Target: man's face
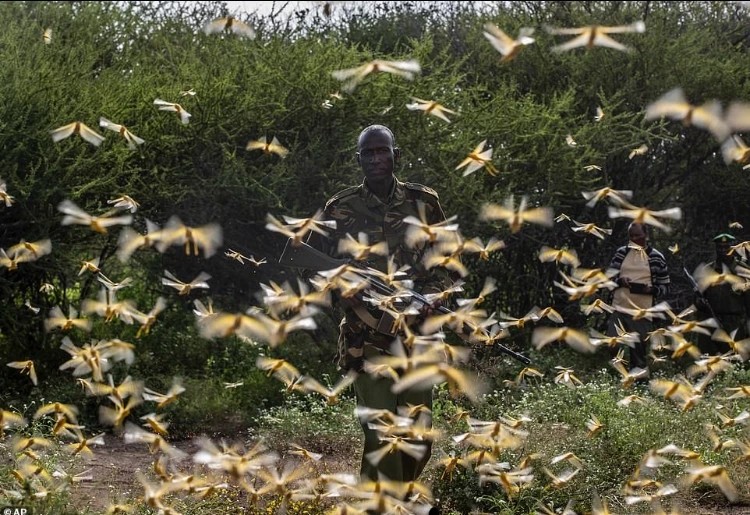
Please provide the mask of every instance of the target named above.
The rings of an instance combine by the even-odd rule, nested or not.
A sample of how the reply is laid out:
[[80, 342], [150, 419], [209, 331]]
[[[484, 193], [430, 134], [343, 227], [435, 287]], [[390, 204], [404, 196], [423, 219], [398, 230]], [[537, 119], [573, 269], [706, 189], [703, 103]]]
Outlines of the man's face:
[[629, 237], [630, 241], [642, 247], [646, 247], [646, 235], [645, 231], [642, 226], [638, 225], [633, 225], [629, 230]]
[[733, 258], [729, 253], [731, 246], [729, 242], [716, 241], [716, 254], [719, 259], [723, 261], [729, 261]]
[[380, 181], [389, 180], [395, 169], [395, 165], [397, 160], [398, 152], [394, 147], [390, 135], [386, 132], [382, 130], [373, 130], [365, 134], [360, 141], [357, 156], [358, 162], [362, 168], [365, 176], [369, 181]]

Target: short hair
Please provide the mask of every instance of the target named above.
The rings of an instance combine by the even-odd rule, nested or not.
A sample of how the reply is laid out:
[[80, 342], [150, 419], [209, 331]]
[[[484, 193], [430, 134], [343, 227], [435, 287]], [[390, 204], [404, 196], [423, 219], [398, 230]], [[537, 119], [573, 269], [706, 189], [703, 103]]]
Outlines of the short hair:
[[647, 224], [636, 222], [631, 222], [628, 227], [628, 234], [630, 234], [631, 229], [637, 226], [641, 228], [643, 231], [645, 236], [647, 237], [649, 236], [649, 232]]
[[392, 131], [387, 127], [383, 125], [377, 124], [373, 124], [363, 129], [358, 138], [357, 144], [357, 148], [360, 149], [361, 142], [364, 137], [371, 132], [376, 131], [380, 131], [384, 132], [388, 134], [391, 140], [392, 145], [395, 149], [396, 145], [395, 137]]

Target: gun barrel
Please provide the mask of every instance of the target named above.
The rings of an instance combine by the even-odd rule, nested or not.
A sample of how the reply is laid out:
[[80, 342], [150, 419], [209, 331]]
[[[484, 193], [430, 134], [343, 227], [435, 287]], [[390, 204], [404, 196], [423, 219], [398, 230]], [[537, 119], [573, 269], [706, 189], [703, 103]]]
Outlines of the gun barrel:
[[[499, 343], [495, 342], [493, 347], [504, 353], [525, 364], [531, 364], [530, 358], [518, 353]], [[372, 277], [365, 269], [358, 267], [362, 269], [362, 273], [370, 280], [370, 284], [381, 290], [386, 295], [394, 293], [395, 289], [379, 280]], [[430, 305], [432, 304], [424, 295], [409, 289], [409, 293], [413, 299], [418, 301], [424, 305]], [[451, 310], [444, 306], [440, 306], [435, 309], [442, 314], [452, 314]], [[469, 328], [465, 326], [465, 334], [468, 334]], [[465, 336], [460, 334], [458, 336]]]
[[698, 285], [696, 280], [694, 278], [688, 271], [686, 267], [683, 267], [683, 270], [691, 285], [696, 292], [700, 292], [700, 289]]
[[349, 260], [337, 259], [332, 257], [303, 242], [296, 244], [289, 238], [279, 259], [279, 264], [283, 266], [306, 269], [316, 271], [324, 271], [334, 269], [349, 263]]
[[[352, 270], [360, 272], [370, 283], [374, 287], [378, 289], [384, 294], [389, 295], [395, 292], [394, 288], [374, 277], [366, 267], [348, 260], [334, 258], [303, 242], [295, 244], [290, 237], [279, 259], [279, 265], [306, 269], [314, 271], [321, 271], [330, 270], [348, 264], [354, 265]], [[530, 364], [531, 360], [527, 357], [495, 342], [493, 347], [525, 364]], [[410, 297], [426, 306], [432, 304], [425, 296], [409, 289]], [[444, 314], [453, 313], [448, 308], [441, 306], [436, 310]]]

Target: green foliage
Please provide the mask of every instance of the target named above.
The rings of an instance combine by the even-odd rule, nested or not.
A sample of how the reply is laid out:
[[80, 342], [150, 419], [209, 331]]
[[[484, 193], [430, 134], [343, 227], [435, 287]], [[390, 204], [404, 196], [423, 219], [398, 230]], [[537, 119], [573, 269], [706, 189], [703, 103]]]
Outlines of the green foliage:
[[251, 434], [266, 438], [273, 442], [286, 442], [293, 441], [301, 443], [311, 441], [328, 446], [342, 446], [346, 448], [358, 443], [361, 438], [361, 431], [354, 415], [354, 403], [352, 397], [346, 396], [338, 403], [328, 407], [319, 397], [308, 395], [289, 395], [281, 405], [267, 408], [257, 419]]
[[[22, 343], [11, 354], [56, 348], [57, 340], [43, 333], [23, 304], [27, 300], [45, 312], [54, 305], [79, 307], [82, 299], [93, 296], [98, 285], [86, 278], [75, 288], [79, 259], [100, 255], [104, 272], [114, 277], [131, 275], [153, 286], [165, 267], [180, 277], [210, 269], [214, 294], [225, 309], [247, 308], [260, 282], [285, 279], [289, 273], [271, 265], [252, 270], [220, 257], [187, 261], [176, 249], [160, 256], [141, 250], [124, 266], [113, 257], [117, 234], [98, 235], [81, 226], [61, 227], [54, 207], [66, 197], [90, 212], [102, 213], [108, 200], [126, 191], [141, 203], [134, 225], [141, 231], [147, 218], [161, 224], [175, 214], [188, 224], [221, 223], [226, 246], [268, 257], [278, 253], [282, 241], [263, 229], [265, 213], [309, 215], [338, 190], [359, 180], [353, 169], [353, 144], [363, 125], [375, 122], [391, 125], [404, 152], [401, 177], [437, 188], [447, 214], [457, 214], [465, 235], [504, 237], [508, 248], [485, 263], [469, 259], [470, 285], [479, 288], [485, 275], [493, 276], [504, 286], [490, 300], [492, 307], [513, 313], [549, 303], [562, 309], [567, 300], [553, 289], [554, 269], [533, 259], [540, 243], [576, 248], [585, 266], [604, 266], [619, 240], [620, 222], [613, 240], [605, 242], [574, 234], [562, 223], [550, 231], [529, 227], [519, 234], [477, 220], [478, 209], [487, 201], [500, 202], [509, 194], [530, 195], [532, 203], [550, 205], [576, 219], [604, 224], [605, 208], [585, 209], [579, 191], [608, 185], [635, 191], [634, 203], [656, 207], [679, 204], [685, 214], [672, 240], [657, 232], [652, 239], [659, 248], [678, 240], [691, 266], [708, 257], [700, 242], [731, 220], [745, 217], [745, 179], [721, 161], [717, 145], [701, 131], [670, 122], [646, 124], [640, 121], [644, 106], [679, 83], [695, 104], [714, 97], [726, 102], [746, 96], [743, 10], [726, 3], [648, 3], [499, 4], [483, 11], [470, 4], [451, 4], [445, 9], [417, 3], [341, 9], [337, 17], [324, 21], [318, 11], [299, 14], [294, 25], [279, 25], [275, 19], [255, 19], [259, 36], [254, 42], [229, 35], [206, 35], [197, 29], [224, 9], [218, 2], [197, 5], [145, 3], [112, 5], [15, 2], [1, 6], [7, 29], [1, 40], [5, 65], [0, 73], [3, 177], [18, 202], [2, 211], [3, 245], [50, 236], [54, 243], [53, 255], [23, 267], [23, 273], [2, 272], [0, 287], [16, 308], [3, 312], [3, 334]], [[613, 25], [643, 18], [649, 29], [643, 34], [619, 36], [636, 50], [630, 54], [598, 48], [554, 54], [548, 50], [557, 39], [538, 29], [536, 43], [505, 65], [482, 35], [482, 23], [491, 21], [514, 35], [521, 27], [579, 25], [604, 19]], [[423, 71], [413, 83], [384, 74], [367, 77], [352, 94], [338, 101], [328, 96], [340, 86], [329, 71], [352, 66], [373, 58], [418, 59]], [[74, 137], [55, 145], [47, 135], [51, 129], [78, 119], [95, 128], [99, 115], [126, 125], [147, 142], [133, 152], [112, 132], [98, 149]], [[493, 149], [500, 175], [447, 173], [484, 138]], [[451, 124], [404, 109], [411, 97], [432, 98], [460, 112]], [[291, 152], [286, 160], [244, 150], [247, 140], [276, 136]], [[156, 97], [181, 102], [193, 115], [188, 126], [151, 104]], [[629, 151], [643, 142], [652, 147], [649, 155], [628, 160]], [[153, 301], [160, 288], [150, 287], [148, 296], [124, 292], [138, 301]], [[52, 295], [37, 292], [45, 281], [57, 286]], [[53, 28], [52, 44], [44, 45], [40, 32]], [[600, 123], [592, 119], [598, 105], [607, 113]], [[566, 146], [566, 133], [575, 137], [578, 147]], [[583, 170], [590, 163], [603, 167], [601, 173]], [[180, 98], [179, 92], [193, 88], [198, 94]]]
[[[562, 506], [571, 498], [577, 499], [585, 506], [589, 505], [592, 492], [596, 491], [624, 509], [622, 490], [625, 482], [642, 462], [648, 451], [672, 444], [697, 452], [704, 464], [722, 464], [728, 467], [731, 477], [739, 478], [747, 475], [741, 463], [734, 462], [732, 454], [715, 452], [704, 428], [705, 423], [718, 423], [712, 403], [720, 399], [725, 385], [744, 384], [748, 377], [747, 368], [735, 367], [720, 379], [693, 409], [686, 411], [654, 394], [644, 385], [625, 391], [617, 384], [610, 370], [593, 370], [577, 374], [585, 384], [573, 388], [543, 380], [539, 382], [529, 381], [520, 389], [501, 388], [486, 396], [471, 410], [474, 419], [493, 421], [503, 417], [518, 418], [523, 415], [532, 420], [522, 426], [528, 435], [520, 448], [506, 450], [499, 459], [514, 465], [525, 456], [538, 456], [532, 462], [534, 482], [510, 498], [499, 486], [488, 482], [481, 486], [477, 473], [462, 470], [451, 478], [444, 477], [442, 466], [429, 472], [435, 495], [443, 500], [445, 508], [462, 514], [473, 509], [504, 513], [524, 513], [532, 511], [538, 502]], [[542, 468], [546, 467], [555, 473], [561, 473], [565, 467], [549, 465], [551, 458], [571, 451], [585, 464], [580, 474], [562, 489], [554, 489]], [[442, 389], [435, 401], [435, 415], [438, 425], [451, 435], [467, 430], [465, 425], [451, 421], [460, 405]], [[670, 456], [671, 464], [654, 470], [650, 477], [664, 483], [679, 481], [685, 464], [680, 458]], [[603, 429], [592, 437], [587, 435], [586, 422], [594, 415], [602, 423]], [[633, 393], [646, 399], [646, 404], [616, 405], [622, 398]], [[439, 454], [458, 454], [461, 449], [449, 440], [443, 442]], [[683, 492], [679, 502], [686, 504], [691, 502], [689, 492]], [[710, 494], [721, 503], [721, 498], [708, 489]]]
[[[403, 151], [399, 178], [435, 187], [447, 216], [456, 215], [465, 237], [503, 238], [507, 248], [484, 261], [467, 256], [466, 297], [478, 292], [488, 276], [501, 287], [486, 300], [485, 309], [520, 316], [534, 306], [554, 306], [571, 326], [600, 329], [604, 319], [586, 318], [552, 282], [559, 279], [558, 267], [536, 260], [540, 245], [575, 248], [584, 267], [604, 267], [624, 238], [625, 220], [609, 220], [605, 204], [587, 208], [580, 192], [605, 187], [634, 190], [633, 203], [655, 209], [680, 206], [684, 213], [671, 234], [654, 230], [651, 241], [659, 250], [678, 242], [682, 253], [668, 257], [673, 282], [672, 305], [685, 304], [688, 289], [680, 271], [712, 258], [709, 237], [736, 220], [748, 225], [750, 180], [738, 164], [724, 164], [718, 143], [704, 131], [669, 120], [643, 122], [644, 107], [678, 85], [694, 105], [716, 98], [724, 104], [748, 98], [748, 12], [735, 2], [598, 2], [397, 3], [337, 6], [337, 15], [326, 19], [319, 10], [301, 11], [290, 19], [250, 17], [259, 34], [255, 40], [203, 33], [204, 23], [228, 11], [222, 2], [3, 2], [0, 7], [4, 30], [0, 36], [0, 176], [16, 203], [9, 208], [0, 203], [0, 247], [50, 237], [54, 252], [15, 271], [0, 268], [0, 356], [3, 362], [34, 358], [41, 383], [35, 387], [17, 372], [0, 374], [0, 408], [15, 408], [30, 416], [32, 407], [51, 400], [79, 404], [82, 424], [95, 429], [102, 398], [84, 397], [69, 370], [58, 369], [70, 357], [59, 348], [63, 334], [44, 331], [43, 320], [53, 306], [79, 309], [102, 288], [92, 274], [78, 274], [82, 261], [99, 257], [102, 272], [113, 280], [134, 279], [118, 296], [147, 312], [161, 295], [169, 300], [149, 334], [137, 337], [138, 325], [96, 317], [90, 334], [77, 330], [67, 334], [77, 346], [116, 337], [135, 345], [135, 363], [116, 363], [109, 371], [117, 384], [129, 375], [163, 393], [178, 376], [188, 391], [166, 409], [175, 435], [253, 426], [253, 431], [279, 438], [327, 438], [354, 447], [359, 436], [349, 399], [325, 408], [319, 399], [282, 395], [282, 384], [254, 367], [259, 354], [287, 359], [309, 375], [335, 382], [336, 313], [317, 315], [319, 330], [294, 336], [276, 349], [232, 339], [201, 339], [192, 312], [194, 299], [209, 300], [203, 291], [180, 297], [159, 282], [165, 269], [186, 280], [206, 270], [217, 311], [240, 312], [259, 304], [259, 285], [297, 279], [274, 264], [285, 239], [264, 229], [266, 214], [309, 216], [336, 192], [361, 180], [354, 158], [356, 135], [369, 123], [391, 126]], [[471, 364], [498, 392], [477, 409], [487, 418], [504, 413], [533, 413], [535, 430], [554, 426], [559, 432], [532, 431], [529, 445], [549, 455], [568, 449], [595, 465], [574, 484], [580, 493], [592, 488], [612, 495], [645, 449], [679, 437], [673, 418], [692, 430], [681, 442], [695, 445], [709, 462], [725, 459], [710, 453], [700, 432], [701, 419], [713, 417], [703, 403], [684, 415], [663, 401], [624, 410], [613, 405], [621, 392], [602, 370], [606, 356], [581, 357], [566, 349], [529, 351], [529, 329], [515, 333], [507, 345], [528, 353], [549, 379], [557, 364], [571, 366], [590, 383], [576, 391], [543, 380], [521, 392], [503, 389], [517, 372], [488, 352]], [[58, 203], [69, 198], [87, 212], [101, 216], [122, 193], [140, 202], [132, 227], [144, 234], [147, 219], [163, 226], [174, 214], [193, 227], [216, 221], [223, 227], [223, 245], [213, 257], [186, 256], [182, 249], [139, 249], [126, 264], [116, 258], [120, 227], [101, 235], [79, 225], [62, 226]], [[502, 203], [509, 195], [528, 196], [530, 206], [550, 205], [556, 213], [614, 229], [613, 237], [602, 241], [573, 232], [565, 221], [550, 229], [527, 226], [513, 235], [505, 225], [478, 221], [478, 212], [486, 202]], [[562, 503], [562, 493], [532, 490], [521, 499], [505, 499], [489, 486], [479, 487], [474, 474], [462, 473], [456, 482], [435, 481], [448, 509], [465, 513], [477, 504], [491, 511], [529, 511], [537, 499]], [[646, 33], [616, 35], [633, 53], [600, 48], [554, 53], [549, 49], [562, 41], [542, 28], [628, 23], [644, 20]], [[367, 76], [353, 93], [332, 97], [342, 86], [330, 73], [375, 59], [402, 60], [418, 59], [423, 70], [412, 82], [386, 74]], [[112, 131], [97, 149], [76, 136], [54, 144], [49, 131], [77, 120], [97, 129], [99, 116], [123, 124], [147, 142], [133, 151]], [[534, 27], [536, 42], [505, 64], [482, 34], [487, 21], [515, 36], [522, 27]], [[455, 166], [484, 139], [492, 149], [497, 177], [480, 170], [465, 178]], [[449, 123], [404, 108], [415, 97], [434, 100], [458, 112]], [[263, 136], [276, 137], [291, 151], [287, 158], [244, 150], [247, 143]], [[189, 125], [152, 105], [155, 98], [181, 103], [192, 115]], [[242, 265], [222, 255], [227, 248], [269, 259], [264, 266]], [[607, 426], [600, 436], [586, 440], [582, 424], [593, 413]], [[717, 387], [748, 383], [747, 373], [738, 370], [722, 377]], [[435, 406], [437, 418], [447, 418], [459, 403], [439, 397]], [[681, 362], [658, 369], [666, 377], [681, 370]], [[647, 155], [628, 158], [631, 150], [646, 143]], [[52, 27], [52, 44], [44, 44], [41, 32]], [[597, 105], [606, 115], [594, 121]], [[569, 133], [578, 145], [565, 144]]]

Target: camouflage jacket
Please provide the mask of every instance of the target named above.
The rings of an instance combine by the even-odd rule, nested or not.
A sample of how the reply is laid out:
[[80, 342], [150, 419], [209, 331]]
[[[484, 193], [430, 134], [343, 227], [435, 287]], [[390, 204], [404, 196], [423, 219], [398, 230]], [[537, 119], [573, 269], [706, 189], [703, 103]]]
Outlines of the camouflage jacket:
[[[422, 293], [440, 292], [452, 283], [448, 270], [438, 267], [427, 270], [421, 262], [426, 248], [426, 244], [411, 249], [405, 242], [405, 235], [411, 224], [404, 223], [404, 218], [409, 216], [420, 217], [419, 204], [424, 203], [426, 223], [434, 224], [446, 219], [435, 190], [422, 185], [395, 180], [390, 194], [387, 199], [379, 199], [364, 183], [346, 189], [334, 195], [326, 204], [323, 219], [337, 221], [336, 230], [330, 230], [327, 238], [314, 233], [309, 241], [311, 245], [334, 257], [351, 257], [339, 255], [337, 242], [348, 234], [357, 240], [359, 233], [366, 233], [370, 245], [384, 241], [388, 244], [388, 256], [369, 255], [367, 266], [386, 272], [389, 258], [393, 257], [395, 266], [410, 265], [409, 277], [414, 283], [413, 290]], [[362, 320], [351, 308], [347, 308], [340, 327], [341, 331], [339, 343], [339, 364], [346, 369], [360, 369], [362, 364], [362, 353], [365, 345], [372, 345], [386, 353], [394, 339], [376, 331]], [[377, 319], [383, 314], [376, 307], [368, 307], [368, 311]]]

